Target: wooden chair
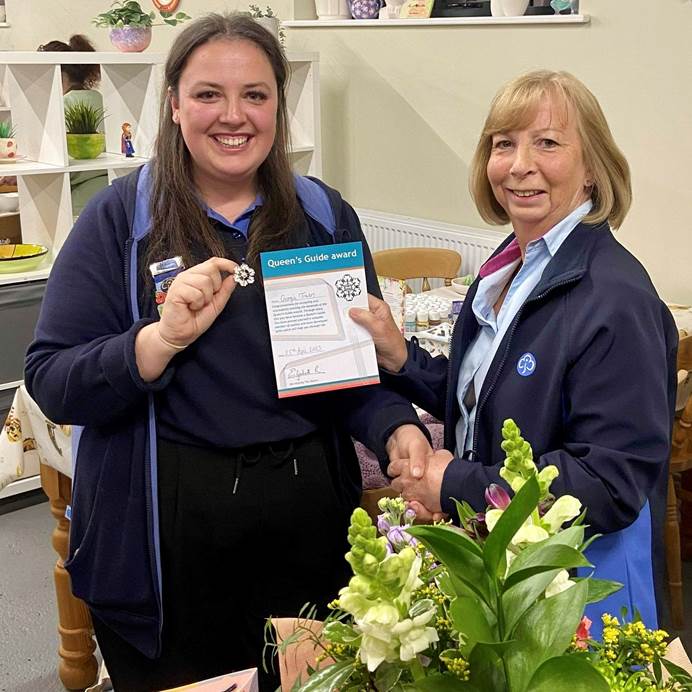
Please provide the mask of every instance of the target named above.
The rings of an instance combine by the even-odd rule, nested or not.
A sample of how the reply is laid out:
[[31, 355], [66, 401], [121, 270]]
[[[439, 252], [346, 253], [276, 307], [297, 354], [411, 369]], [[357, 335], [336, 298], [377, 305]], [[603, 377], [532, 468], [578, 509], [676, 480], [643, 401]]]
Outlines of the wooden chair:
[[446, 287], [451, 284], [451, 279], [457, 276], [462, 260], [461, 256], [457, 251], [439, 248], [412, 247], [378, 251], [372, 254], [376, 273], [380, 276], [403, 280], [419, 278], [423, 279], [422, 291], [430, 290], [429, 278], [444, 278]]
[[367, 511], [374, 523], [376, 523], [377, 517], [381, 512], [377, 504], [380, 499], [384, 497], [397, 497], [400, 495], [390, 487], [387, 486], [382, 488], [364, 490], [361, 499], [361, 507]]
[[692, 369], [692, 335], [680, 339], [677, 362], [678, 368], [678, 393], [688, 392], [684, 402], [677, 401], [682, 410], [677, 411], [673, 427], [672, 446], [669, 469], [665, 537], [665, 547], [669, 589], [671, 604], [671, 614], [673, 626], [679, 629], [684, 626], [679, 510], [678, 512], [679, 474], [692, 469], [692, 395], [689, 390], [688, 386]]

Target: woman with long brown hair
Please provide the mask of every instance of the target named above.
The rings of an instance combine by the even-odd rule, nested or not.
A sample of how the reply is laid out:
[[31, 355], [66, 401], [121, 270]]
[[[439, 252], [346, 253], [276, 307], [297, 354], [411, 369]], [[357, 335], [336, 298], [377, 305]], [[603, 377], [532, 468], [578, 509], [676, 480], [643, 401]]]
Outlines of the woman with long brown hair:
[[[288, 76], [287, 62], [276, 39], [248, 17], [212, 14], [188, 25], [176, 39], [166, 63], [159, 134], [152, 163], [116, 182], [85, 209], [55, 262], [26, 368], [26, 386], [51, 419], [84, 427], [75, 442], [75, 474], [68, 569], [75, 594], [88, 603], [101, 650], [117, 691], [162, 689], [261, 664], [265, 617], [296, 614], [305, 602], [326, 603], [346, 580], [345, 539], [349, 515], [359, 499], [360, 475], [350, 436], [363, 440], [384, 461], [388, 455], [421, 458], [431, 451], [412, 408], [404, 399], [379, 386], [285, 399], [277, 398], [263, 290], [257, 281], [247, 285], [236, 268], [257, 270], [260, 251], [354, 241], [363, 241], [369, 291], [377, 291], [371, 259], [353, 209], [322, 182], [293, 175], [289, 162], [285, 87]], [[261, 689], [276, 689], [277, 676], [260, 672]]]

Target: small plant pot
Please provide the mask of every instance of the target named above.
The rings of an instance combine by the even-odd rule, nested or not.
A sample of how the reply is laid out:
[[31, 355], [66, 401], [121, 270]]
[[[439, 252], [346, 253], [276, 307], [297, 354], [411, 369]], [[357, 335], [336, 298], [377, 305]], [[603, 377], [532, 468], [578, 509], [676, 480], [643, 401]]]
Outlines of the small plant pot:
[[67, 134], [67, 146], [69, 157], [76, 159], [92, 159], [96, 158], [105, 151], [105, 135], [101, 133], [93, 134]]
[[274, 17], [262, 17], [258, 18], [255, 18], [255, 21], [266, 29], [278, 40], [279, 38], [279, 33], [280, 23], [278, 18]]
[[150, 45], [152, 33], [151, 27], [125, 26], [121, 28], [112, 28], [109, 32], [109, 37], [113, 46], [122, 52], [142, 52]]
[[319, 20], [328, 21], [350, 19], [352, 18], [348, 0], [315, 0], [316, 14]]
[[0, 138], [0, 163], [12, 163], [16, 162], [17, 152], [16, 140], [13, 138]]

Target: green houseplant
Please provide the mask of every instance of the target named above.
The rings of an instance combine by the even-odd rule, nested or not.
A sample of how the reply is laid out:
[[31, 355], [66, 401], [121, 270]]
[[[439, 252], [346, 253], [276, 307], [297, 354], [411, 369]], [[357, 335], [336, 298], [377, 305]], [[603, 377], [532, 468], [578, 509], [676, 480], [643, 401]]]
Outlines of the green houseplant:
[[280, 21], [278, 17], [271, 7], [267, 5], [264, 10], [259, 5], [251, 4], [249, 7], [249, 15], [276, 37], [283, 45], [285, 37], [283, 29], [281, 28]]
[[183, 12], [176, 13], [164, 11], [159, 12], [162, 22], [155, 23], [156, 15], [155, 11], [145, 12], [136, 0], [116, 0], [108, 11], [98, 14], [93, 21], [96, 26], [110, 28], [109, 37], [114, 46], [122, 52], [140, 52], [146, 49], [151, 41], [151, 26], [166, 24], [174, 26], [191, 18]]
[[92, 159], [98, 157], [105, 149], [105, 135], [99, 131], [103, 123], [105, 116], [104, 110], [84, 103], [77, 103], [65, 106], [65, 117], [67, 144], [68, 152], [71, 157], [77, 159]]

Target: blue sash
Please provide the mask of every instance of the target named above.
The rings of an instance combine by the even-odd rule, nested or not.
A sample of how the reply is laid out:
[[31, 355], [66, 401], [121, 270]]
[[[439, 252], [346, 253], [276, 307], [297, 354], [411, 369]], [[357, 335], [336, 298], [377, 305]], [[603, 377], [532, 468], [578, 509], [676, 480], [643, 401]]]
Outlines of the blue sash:
[[[623, 583], [623, 588], [604, 600], [587, 606], [585, 613], [592, 622], [590, 633], [592, 638], [600, 639], [602, 632], [601, 615], [606, 612], [619, 618], [622, 606], [627, 607], [627, 618], [632, 619], [633, 613], [637, 610], [647, 628], [658, 628], [652, 566], [651, 523], [650, 507], [647, 501], [636, 520], [629, 526], [619, 531], [599, 536], [585, 552], [586, 557], [595, 566], [594, 577], [617, 581]], [[578, 570], [578, 576], [589, 576], [591, 568], [582, 568]]]

